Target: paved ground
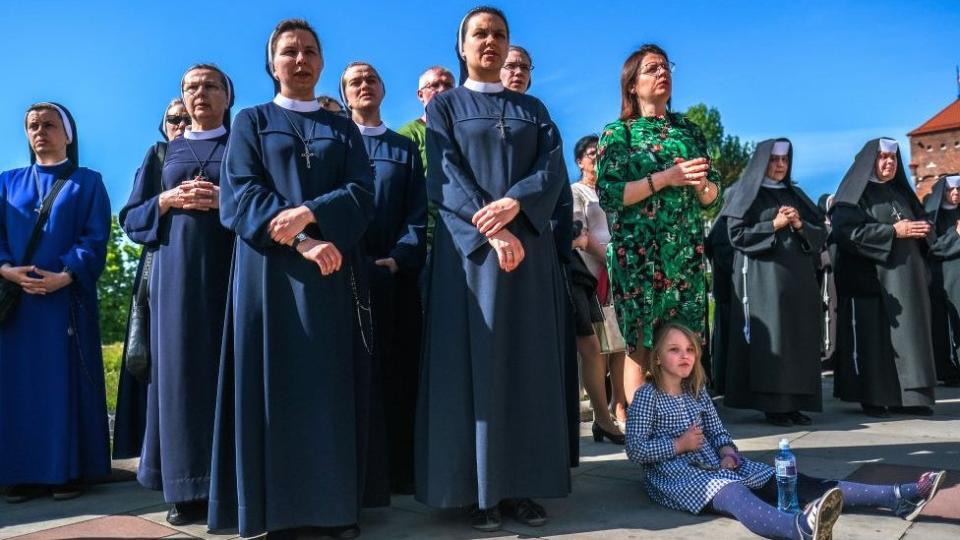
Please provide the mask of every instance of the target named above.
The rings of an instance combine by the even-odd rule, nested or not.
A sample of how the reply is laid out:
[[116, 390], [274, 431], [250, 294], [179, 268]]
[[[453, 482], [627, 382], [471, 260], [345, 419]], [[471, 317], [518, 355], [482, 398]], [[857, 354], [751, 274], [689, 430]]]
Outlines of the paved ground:
[[[362, 513], [363, 540], [513, 538], [612, 539], [656, 538], [725, 539], [754, 538], [734, 520], [713, 516], [694, 516], [661, 508], [651, 503], [642, 490], [639, 470], [627, 462], [621, 448], [607, 443], [596, 444], [589, 437], [589, 424], [582, 425], [582, 465], [573, 472], [573, 494], [566, 499], [543, 501], [552, 518], [545, 527], [534, 529], [507, 522], [502, 532], [484, 535], [468, 529], [463, 513], [433, 511], [406, 497], [394, 498], [394, 506]], [[936, 415], [931, 418], [898, 416], [882, 422], [862, 416], [855, 407], [827, 398], [824, 413], [815, 415], [813, 429], [786, 431], [759, 423], [759, 413], [721, 409], [721, 415], [743, 451], [751, 458], [772, 461], [778, 439], [784, 435], [792, 441], [802, 473], [841, 479], [872, 463], [960, 470], [960, 389], [939, 388]], [[26, 540], [72, 538], [199, 538], [226, 539], [232, 536], [207, 534], [205, 527], [170, 528], [164, 520], [166, 509], [161, 497], [130, 481], [96, 486], [83, 496], [71, 501], [36, 500], [18, 505], [0, 504], [0, 537]], [[845, 513], [834, 530], [837, 539], [892, 539], [931, 540], [960, 538], [960, 521], [925, 517], [912, 524], [882, 513]], [[824, 396], [831, 395], [831, 379], [826, 378]], [[128, 468], [136, 464], [120, 462], [115, 465]], [[960, 490], [955, 477], [947, 482]]]

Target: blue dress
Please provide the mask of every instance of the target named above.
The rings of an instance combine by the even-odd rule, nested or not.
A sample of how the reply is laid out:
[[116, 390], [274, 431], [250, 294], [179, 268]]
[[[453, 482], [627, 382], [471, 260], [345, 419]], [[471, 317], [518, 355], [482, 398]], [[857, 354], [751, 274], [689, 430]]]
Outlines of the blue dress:
[[[208, 495], [217, 381], [229, 271], [234, 239], [233, 233], [221, 225], [218, 211], [185, 210], [173, 208], [160, 217], [158, 199], [160, 193], [145, 172], [151, 168], [145, 162], [136, 180], [130, 198], [120, 213], [121, 225], [132, 240], [156, 251], [150, 279], [151, 373], [147, 396], [146, 427], [138, 474], [138, 481], [147, 488], [163, 491], [165, 500], [172, 503], [206, 499]], [[224, 135], [208, 140], [191, 140], [181, 137], [169, 142], [161, 177], [161, 191], [168, 190], [200, 174], [201, 162], [208, 181], [219, 185], [221, 162], [227, 140]]]
[[[564, 387], [562, 280], [550, 221], [566, 179], [559, 136], [543, 104], [534, 97], [505, 90], [498, 93], [480, 93], [461, 87], [436, 96], [427, 107], [428, 197], [438, 205], [440, 215], [433, 242], [426, 313], [425, 348], [419, 388], [416, 460], [416, 497], [433, 507], [459, 507], [477, 503], [484, 508], [494, 507], [501, 499], [519, 497], [560, 497], [570, 493], [569, 452]], [[485, 205], [506, 196], [520, 201], [521, 213], [506, 227], [522, 242], [527, 256], [513, 273], [502, 272], [495, 252], [471, 222], [472, 215]]]
[[[322, 110], [306, 113], [284, 110], [271, 102], [240, 111], [233, 124], [221, 174], [221, 222], [237, 235], [228, 293], [215, 422], [209, 516], [210, 529], [228, 529], [238, 526], [241, 536], [254, 536], [267, 531], [307, 526], [336, 526], [356, 523], [364, 490], [369, 433], [371, 362], [363, 343], [373, 338], [358, 331], [358, 314], [366, 313], [355, 304], [353, 282], [363, 296], [357, 251], [372, 214], [373, 172], [358, 130], [350, 120]], [[304, 205], [313, 212], [317, 223], [306, 232], [334, 244], [343, 255], [342, 269], [328, 276], [290, 247], [278, 245], [269, 238], [268, 224], [280, 211]], [[308, 169], [303, 144], [291, 124], [307, 139], [311, 156]]]
[[[89, 479], [110, 473], [108, 431], [98, 311], [96, 282], [104, 267], [110, 228], [110, 202], [99, 172], [79, 167], [69, 178], [54, 203], [31, 264], [54, 273], [68, 267], [74, 276], [74, 283], [48, 295], [22, 294], [17, 308], [0, 327], [0, 485], [35, 484], [62, 484], [75, 479]], [[56, 166], [40, 166], [24, 168], [0, 172], [0, 264], [21, 265], [41, 200], [37, 185], [45, 196], [60, 175], [69, 168], [68, 163]]]
[[[629, 408], [626, 430], [626, 452], [630, 460], [643, 466], [645, 471], [644, 483], [647, 493], [655, 502], [674, 509], [698, 513], [707, 506], [716, 494], [727, 484], [739, 482], [752, 489], [760, 489], [774, 474], [774, 469], [769, 465], [743, 458], [740, 466], [735, 470], [720, 469], [719, 449], [725, 446], [737, 447], [720, 420], [709, 394], [704, 389], [697, 398], [687, 392], [674, 396], [658, 390], [653, 383], [647, 383], [638, 389]], [[705, 442], [699, 451], [675, 454], [674, 441], [695, 422], [700, 424]]]
[[[371, 469], [368, 482], [389, 482], [393, 492], [407, 492], [413, 483], [414, 420], [423, 322], [422, 305], [418, 281], [426, 256], [426, 197], [424, 172], [418, 148], [414, 142], [387, 128], [383, 134], [363, 135], [363, 142], [376, 173], [374, 196], [375, 213], [364, 238], [371, 288], [371, 301], [377, 338], [376, 343], [378, 370], [382, 376], [380, 390], [373, 393], [381, 396], [385, 415], [386, 440], [379, 443], [384, 444], [389, 463], [374, 459], [370, 467], [389, 466], [389, 474], [378, 474]], [[393, 257], [400, 269], [395, 275], [386, 267], [374, 265], [374, 260]]]

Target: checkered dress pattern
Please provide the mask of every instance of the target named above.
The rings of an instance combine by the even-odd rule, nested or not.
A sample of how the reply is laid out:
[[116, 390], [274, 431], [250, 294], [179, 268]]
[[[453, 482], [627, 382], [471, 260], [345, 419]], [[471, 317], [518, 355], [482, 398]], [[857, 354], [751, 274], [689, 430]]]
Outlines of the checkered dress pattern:
[[[739, 482], [751, 489], [760, 489], [774, 474], [774, 469], [770, 465], [745, 459], [736, 470], [720, 469], [719, 449], [725, 446], [735, 446], [731, 437], [724, 427], [708, 394], [704, 389], [697, 398], [687, 392], [677, 396], [666, 394], [657, 389], [651, 382], [638, 389], [629, 408], [626, 430], [626, 452], [630, 460], [643, 466], [645, 471], [645, 487], [648, 494], [655, 502], [674, 509], [699, 513], [726, 484]], [[704, 433], [704, 444], [698, 451], [675, 454], [674, 441], [694, 423], [699, 423]]]

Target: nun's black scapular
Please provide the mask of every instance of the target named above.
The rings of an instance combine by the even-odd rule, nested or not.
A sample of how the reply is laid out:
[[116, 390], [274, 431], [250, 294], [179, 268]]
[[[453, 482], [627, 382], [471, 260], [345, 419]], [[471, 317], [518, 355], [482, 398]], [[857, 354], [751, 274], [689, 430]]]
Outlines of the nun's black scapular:
[[951, 385], [960, 384], [960, 232], [957, 227], [960, 222], [960, 208], [945, 199], [946, 190], [960, 188], [960, 175], [950, 174], [939, 178], [925, 201], [926, 218], [934, 226], [937, 239], [931, 247], [929, 257], [932, 278], [931, 291], [931, 304], [933, 327], [933, 340], [937, 378]]
[[[735, 251], [732, 266], [732, 294], [725, 373], [725, 406], [757, 409], [768, 413], [779, 414], [822, 410], [821, 395], [819, 329], [819, 289], [816, 272], [819, 253], [827, 237], [823, 216], [817, 207], [795, 183], [791, 175], [793, 159], [792, 147], [786, 139], [771, 139], [760, 143], [721, 212], [721, 219], [726, 219], [730, 243]], [[765, 176], [772, 154], [787, 155], [789, 164], [785, 178], [778, 182]], [[803, 226], [795, 229], [790, 224], [775, 231], [773, 222], [784, 205], [797, 209]]]
[[881, 183], [874, 172], [881, 143], [896, 145], [890, 139], [875, 139], [868, 142], [858, 154], [839, 187], [830, 214], [832, 225], [831, 241], [837, 244], [837, 255], [834, 265], [839, 300], [838, 313], [838, 334], [834, 394], [842, 400], [862, 403], [870, 414], [883, 414], [877, 407], [932, 407], [934, 402], [935, 373], [931, 337], [931, 315], [929, 297], [925, 292], [929, 283], [925, 255], [934, 239], [933, 230], [927, 238], [897, 238], [893, 224], [902, 219], [924, 220], [924, 210], [908, 182], [898, 147], [896, 177]]

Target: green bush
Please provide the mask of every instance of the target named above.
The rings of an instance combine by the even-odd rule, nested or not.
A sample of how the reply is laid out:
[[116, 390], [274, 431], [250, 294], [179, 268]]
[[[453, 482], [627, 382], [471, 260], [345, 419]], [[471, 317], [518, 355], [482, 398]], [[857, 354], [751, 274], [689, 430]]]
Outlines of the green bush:
[[116, 410], [117, 393], [121, 366], [123, 343], [121, 342], [102, 345], [104, 373], [108, 411], [112, 413]]

